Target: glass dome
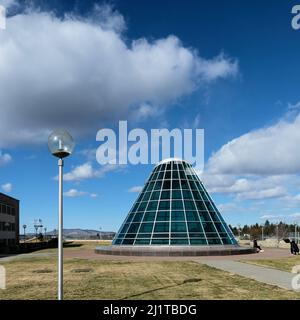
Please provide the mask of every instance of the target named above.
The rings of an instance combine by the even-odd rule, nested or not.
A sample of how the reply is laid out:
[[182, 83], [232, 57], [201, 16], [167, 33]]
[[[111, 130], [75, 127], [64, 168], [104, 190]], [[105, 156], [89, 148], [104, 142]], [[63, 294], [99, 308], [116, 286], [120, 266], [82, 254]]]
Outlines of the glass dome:
[[63, 158], [69, 156], [73, 152], [75, 145], [75, 143], [72, 137], [67, 131], [63, 130], [57, 130], [50, 134], [50, 135], [48, 139], [48, 147], [50, 152], [55, 156], [59, 158]]

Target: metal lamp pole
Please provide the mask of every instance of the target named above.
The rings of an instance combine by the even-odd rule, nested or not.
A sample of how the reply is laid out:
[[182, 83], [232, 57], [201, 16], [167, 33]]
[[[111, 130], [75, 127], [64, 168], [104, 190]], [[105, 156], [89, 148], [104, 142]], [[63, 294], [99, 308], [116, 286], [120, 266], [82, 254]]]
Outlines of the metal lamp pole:
[[24, 244], [26, 240], [26, 231], [27, 225], [24, 224], [23, 226], [24, 232]]
[[63, 159], [59, 159], [58, 161], [59, 173], [59, 202], [58, 200], [59, 206], [59, 215], [58, 234], [58, 300], [62, 300], [63, 298], [63, 167], [64, 163]]
[[264, 226], [262, 226], [262, 242], [264, 239]]
[[67, 131], [63, 130], [57, 130], [50, 134], [48, 141], [48, 147], [50, 151], [54, 156], [59, 158], [58, 163], [59, 174], [58, 177], [59, 186], [58, 199], [58, 212], [59, 216], [58, 223], [58, 300], [63, 300], [63, 174], [64, 158], [72, 154], [75, 144], [73, 139], [71, 135]]

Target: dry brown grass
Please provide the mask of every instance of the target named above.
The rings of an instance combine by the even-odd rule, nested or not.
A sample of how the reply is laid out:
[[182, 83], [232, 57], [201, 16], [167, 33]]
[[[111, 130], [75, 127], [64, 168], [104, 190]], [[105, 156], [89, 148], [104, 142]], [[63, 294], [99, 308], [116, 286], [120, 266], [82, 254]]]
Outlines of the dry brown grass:
[[300, 265], [300, 255], [296, 256], [292, 256], [285, 258], [272, 259], [252, 260], [243, 260], [243, 262], [256, 265], [270, 267], [284, 271], [291, 272], [293, 267], [297, 265]]
[[[104, 261], [73, 259], [69, 259], [65, 261], [64, 273], [65, 299], [300, 299], [300, 294], [264, 284], [202, 265], [195, 262], [151, 261], [128, 262], [124, 261]], [[18, 260], [2, 263], [7, 268], [7, 290], [0, 290], [0, 299], [56, 299], [56, 258], [50, 256], [49, 258], [36, 258]]]

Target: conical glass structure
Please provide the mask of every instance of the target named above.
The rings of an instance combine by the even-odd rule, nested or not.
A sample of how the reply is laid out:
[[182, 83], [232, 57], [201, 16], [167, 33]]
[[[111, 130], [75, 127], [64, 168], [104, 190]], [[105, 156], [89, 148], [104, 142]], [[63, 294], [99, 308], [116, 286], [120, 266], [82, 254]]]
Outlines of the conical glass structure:
[[168, 159], [159, 163], [154, 169], [143, 189], [138, 197], [113, 241], [113, 245], [140, 246], [191, 246], [238, 245], [232, 232], [225, 222], [199, 178], [195, 171], [189, 163], [180, 159]]

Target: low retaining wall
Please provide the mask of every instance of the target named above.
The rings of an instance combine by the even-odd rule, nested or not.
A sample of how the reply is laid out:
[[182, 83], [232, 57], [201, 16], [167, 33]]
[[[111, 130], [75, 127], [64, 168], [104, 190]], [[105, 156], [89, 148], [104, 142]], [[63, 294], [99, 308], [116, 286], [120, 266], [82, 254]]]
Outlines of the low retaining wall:
[[121, 246], [113, 245], [115, 246], [100, 247], [96, 247], [95, 253], [109, 255], [132, 256], [168, 256], [172, 257], [187, 256], [215, 256], [232, 255], [247, 254], [256, 253], [256, 249], [250, 247], [230, 246], [171, 246]]

